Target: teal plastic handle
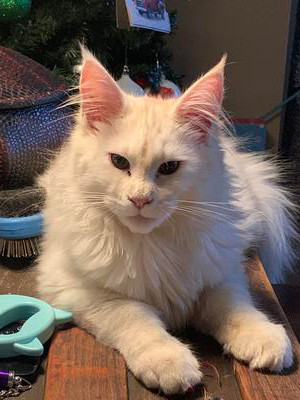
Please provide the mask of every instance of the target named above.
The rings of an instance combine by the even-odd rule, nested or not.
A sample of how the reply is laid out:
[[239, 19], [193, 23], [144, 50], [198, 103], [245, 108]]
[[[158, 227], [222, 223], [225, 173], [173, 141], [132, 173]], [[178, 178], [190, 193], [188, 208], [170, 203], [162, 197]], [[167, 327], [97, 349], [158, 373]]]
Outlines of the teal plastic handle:
[[44, 301], [32, 297], [17, 295], [8, 294], [10, 295], [0, 295], [0, 329], [11, 323], [21, 320], [26, 320], [19, 332], [12, 334], [4, 334], [0, 335], [0, 358], [7, 357], [12, 357], [20, 355], [35, 356], [40, 356], [44, 350], [43, 345], [52, 335], [56, 326], [63, 323], [68, 322], [72, 320], [72, 313], [67, 311], [56, 309], [52, 307]]

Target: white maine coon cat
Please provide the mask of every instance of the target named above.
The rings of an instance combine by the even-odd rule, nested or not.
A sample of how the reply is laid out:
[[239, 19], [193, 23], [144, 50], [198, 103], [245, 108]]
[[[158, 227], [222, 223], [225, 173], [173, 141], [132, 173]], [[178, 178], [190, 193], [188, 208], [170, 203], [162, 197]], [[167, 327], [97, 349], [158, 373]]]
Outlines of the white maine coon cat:
[[294, 231], [289, 216], [291, 204], [285, 192], [276, 185], [277, 173], [272, 164], [255, 155], [236, 152], [234, 141], [225, 136], [222, 127], [221, 106], [223, 95], [223, 74], [225, 59], [197, 81], [179, 99], [165, 99], [148, 96], [137, 98], [122, 92], [104, 68], [87, 50], [83, 50], [80, 86], [80, 108], [74, 129], [69, 139], [40, 181], [47, 193], [45, 208], [46, 233], [39, 265], [39, 289], [44, 298], [56, 306], [73, 311], [77, 322], [88, 329], [102, 342], [118, 350], [124, 356], [130, 370], [150, 388], [161, 388], [166, 394], [184, 391], [201, 381], [202, 375], [199, 364], [189, 347], [168, 333], [169, 328], [180, 329], [191, 323], [198, 330], [212, 335], [236, 358], [248, 362], [251, 368], [265, 368], [279, 372], [293, 364], [292, 347], [283, 327], [270, 321], [266, 315], [255, 308], [248, 291], [243, 265], [245, 251], [255, 245], [271, 279], [282, 279], [284, 266], [289, 266], [292, 254], [290, 244]]

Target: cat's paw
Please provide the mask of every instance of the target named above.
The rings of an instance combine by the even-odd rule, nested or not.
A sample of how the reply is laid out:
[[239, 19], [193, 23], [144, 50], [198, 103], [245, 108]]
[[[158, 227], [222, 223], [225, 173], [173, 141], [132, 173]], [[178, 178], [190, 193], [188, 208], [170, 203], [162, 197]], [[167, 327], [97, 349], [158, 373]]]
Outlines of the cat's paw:
[[268, 321], [259, 321], [248, 326], [245, 323], [245, 326], [239, 329], [234, 338], [224, 345], [224, 350], [233, 354], [237, 359], [245, 361], [249, 363], [250, 368], [257, 369], [266, 368], [274, 372], [280, 372], [285, 368], [291, 367], [293, 363], [293, 357], [292, 346], [283, 326], [272, 323]]
[[199, 364], [197, 360], [190, 350], [184, 345], [177, 341], [167, 341], [161, 344], [153, 346], [145, 351], [129, 366], [136, 377], [144, 383], [148, 388], [161, 390], [166, 394], [171, 394], [185, 392], [188, 388], [198, 384], [201, 380], [202, 374], [199, 369]]

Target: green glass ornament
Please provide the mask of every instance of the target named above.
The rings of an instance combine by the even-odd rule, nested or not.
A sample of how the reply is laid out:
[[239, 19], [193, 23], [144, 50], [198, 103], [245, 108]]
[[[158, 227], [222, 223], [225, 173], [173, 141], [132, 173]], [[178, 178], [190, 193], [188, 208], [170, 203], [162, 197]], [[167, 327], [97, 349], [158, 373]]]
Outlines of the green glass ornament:
[[31, 6], [31, 0], [0, 0], [0, 21], [7, 21], [19, 20], [25, 17], [29, 13]]

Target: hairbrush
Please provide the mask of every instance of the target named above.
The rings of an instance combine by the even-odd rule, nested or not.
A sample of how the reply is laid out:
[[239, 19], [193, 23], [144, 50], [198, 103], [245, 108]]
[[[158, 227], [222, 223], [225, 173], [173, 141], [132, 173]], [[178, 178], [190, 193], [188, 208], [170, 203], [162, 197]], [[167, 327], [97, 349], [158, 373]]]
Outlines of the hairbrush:
[[36, 178], [45, 170], [52, 155], [61, 146], [72, 126], [72, 120], [73, 110], [69, 107], [63, 107], [62, 103], [68, 98], [68, 91], [66, 85], [62, 82], [50, 71], [41, 65], [27, 57], [17, 52], [0, 46], [0, 256], [17, 257], [27, 257], [36, 256], [39, 252], [38, 238], [43, 232], [43, 217], [40, 211], [44, 201], [44, 193], [42, 189], [35, 186]]
[[44, 219], [40, 209], [44, 202], [44, 191], [40, 188], [30, 187], [16, 190], [0, 190], [0, 256], [13, 257], [30, 257], [39, 255], [39, 237], [44, 233]]

